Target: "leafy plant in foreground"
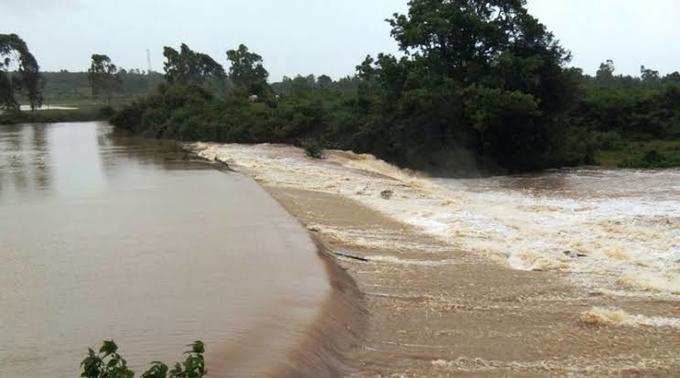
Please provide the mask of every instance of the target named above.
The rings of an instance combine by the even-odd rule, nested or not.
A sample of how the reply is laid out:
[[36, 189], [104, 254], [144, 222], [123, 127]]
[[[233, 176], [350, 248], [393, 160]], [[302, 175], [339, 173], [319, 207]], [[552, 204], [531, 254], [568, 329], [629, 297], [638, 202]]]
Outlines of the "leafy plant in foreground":
[[126, 360], [117, 353], [118, 348], [114, 341], [104, 341], [102, 346], [99, 350], [99, 354], [95, 354], [94, 349], [88, 348], [88, 356], [80, 363], [83, 370], [80, 377], [93, 378], [121, 378], [134, 377], [134, 373], [128, 368]]
[[[105, 341], [97, 354], [93, 349], [89, 348], [87, 357], [81, 362], [82, 372], [80, 376], [86, 378], [131, 378], [135, 376], [134, 372], [127, 367], [127, 362], [118, 352], [118, 347], [113, 340]], [[200, 378], [205, 376], [207, 372], [203, 355], [205, 351], [204, 343], [200, 341], [196, 341], [189, 345], [191, 349], [185, 352], [186, 358], [183, 362], [177, 362], [171, 370], [166, 364], [158, 361], [153, 362], [151, 368], [141, 375], [142, 378]]]

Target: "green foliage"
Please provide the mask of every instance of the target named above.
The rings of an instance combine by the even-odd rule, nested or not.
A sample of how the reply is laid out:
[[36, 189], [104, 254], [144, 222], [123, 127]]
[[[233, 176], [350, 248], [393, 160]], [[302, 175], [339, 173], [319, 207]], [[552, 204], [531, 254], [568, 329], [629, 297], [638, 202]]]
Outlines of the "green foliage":
[[597, 162], [602, 165], [611, 167], [634, 168], [657, 168], [680, 167], [680, 140], [664, 141], [666, 140], [633, 141], [621, 140], [619, 139], [615, 145], [610, 148], [600, 150], [597, 154]]
[[303, 141], [302, 146], [307, 156], [314, 159], [321, 159], [325, 158], [324, 150], [321, 143], [315, 140]]
[[164, 66], [168, 83], [173, 84], [202, 86], [207, 85], [212, 85], [213, 89], [220, 90], [224, 88], [226, 75], [223, 67], [209, 56], [205, 54], [196, 52], [190, 49], [186, 44], [182, 44], [179, 51], [169, 47], [164, 47], [164, 54], [166, 61]]
[[[127, 362], [118, 352], [118, 347], [113, 340], [104, 342], [98, 353], [96, 353], [90, 348], [88, 351], [88, 355], [81, 363], [82, 372], [80, 376], [87, 378], [130, 378], [134, 377], [134, 372], [127, 367]], [[158, 361], [153, 362], [151, 368], [141, 375], [142, 378], [199, 378], [204, 377], [207, 373], [204, 357], [205, 349], [203, 342], [197, 341], [187, 346], [192, 348], [185, 353], [186, 357], [184, 361], [176, 363], [172, 369], [169, 369], [167, 365]]]
[[[443, 174], [472, 174], [487, 170], [517, 171], [597, 163], [606, 151], [636, 140], [676, 140], [680, 138], [680, 72], [662, 77], [656, 71], [643, 67], [640, 78], [616, 76], [614, 62], [608, 61], [602, 64], [595, 77], [584, 76], [581, 70], [564, 67], [571, 57], [544, 25], [528, 13], [525, 0], [410, 0], [408, 14], [395, 14], [388, 22], [403, 53], [401, 57], [385, 54], [366, 58], [357, 68], [357, 74], [334, 82], [328, 75], [285, 77], [281, 83], [268, 84], [262, 58], [243, 45], [226, 53], [231, 63], [229, 77], [236, 89], [223, 96], [197, 83], [175, 80], [175, 64], [165, 64], [168, 83], [152, 95], [123, 109], [112, 118], [114, 124], [151, 137], [242, 143], [290, 143], [303, 146], [310, 156], [316, 156], [325, 147], [369, 153], [396, 164]], [[664, 165], [675, 164], [674, 154], [660, 150], [640, 157], [630, 164]], [[180, 59], [169, 53], [168, 62]], [[615, 159], [621, 165], [624, 158]]]
[[126, 360], [117, 353], [118, 348], [116, 344], [112, 341], [104, 341], [97, 355], [91, 348], [89, 348], [87, 357], [80, 363], [83, 370], [80, 376], [87, 378], [130, 378], [134, 377], [134, 373], [128, 368]]
[[[0, 34], [0, 109], [11, 110], [19, 110], [19, 104], [15, 98], [18, 93], [23, 92], [27, 99], [32, 109], [42, 106], [43, 100], [41, 91], [42, 87], [42, 79], [37, 61], [30, 52], [27, 45], [20, 37], [15, 34]], [[18, 66], [15, 72], [9, 69], [14, 65]]]
[[261, 56], [255, 53], [251, 53], [245, 45], [241, 44], [236, 50], [231, 50], [227, 51], [227, 57], [231, 64], [229, 72], [229, 77], [234, 84], [250, 95], [255, 95], [263, 97], [267, 95], [269, 90], [267, 79], [269, 75], [263, 64], [263, 60]]
[[[527, 13], [524, 0], [465, 0], [445, 1], [411, 0], [407, 15], [395, 14], [391, 20], [392, 34], [406, 56], [401, 58], [381, 54], [375, 59], [368, 57], [357, 69], [363, 82], [358, 94], [370, 101], [370, 110], [375, 111], [393, 131], [389, 132], [392, 141], [384, 156], [399, 163], [433, 168], [450, 164], [434, 158], [447, 155], [442, 153], [462, 147], [476, 151], [481, 159], [490, 158], [508, 169], [529, 169], [545, 167], [550, 160], [562, 165], [566, 160], [548, 154], [557, 150], [550, 143], [558, 143], [551, 135], [555, 120], [571, 108], [579, 86], [574, 73], [561, 67], [570, 58], [541, 23]], [[431, 156], [416, 162], [412, 156], [424, 154]]]
[[275, 108], [262, 103], [252, 103], [244, 96], [233, 95], [226, 98], [219, 98], [196, 86], [166, 85], [159, 87], [157, 93], [141, 101], [137, 101], [117, 112], [111, 120], [113, 125], [156, 138], [171, 138], [189, 141], [198, 141], [243, 142], [247, 143], [266, 142], [294, 143], [301, 138], [318, 132], [325, 122], [325, 113], [322, 102], [314, 98], [286, 97], [277, 102]]
[[109, 106], [105, 106], [101, 108], [100, 107], [99, 113], [102, 119], [108, 119], [112, 117], [115, 113], [115, 109], [113, 107]]
[[115, 64], [113, 64], [108, 56], [99, 54], [94, 54], [91, 58], [91, 65], [88, 71], [88, 78], [92, 92], [92, 96], [95, 97], [103, 95], [109, 103], [115, 93], [120, 93], [122, 89], [122, 80], [119, 74], [119, 71]]
[[174, 368], [170, 372], [170, 378], [199, 378], [205, 376], [207, 372], [203, 355], [205, 351], [204, 345], [201, 341], [197, 341], [190, 345], [192, 349], [184, 353], [188, 356], [183, 363], [176, 363]]

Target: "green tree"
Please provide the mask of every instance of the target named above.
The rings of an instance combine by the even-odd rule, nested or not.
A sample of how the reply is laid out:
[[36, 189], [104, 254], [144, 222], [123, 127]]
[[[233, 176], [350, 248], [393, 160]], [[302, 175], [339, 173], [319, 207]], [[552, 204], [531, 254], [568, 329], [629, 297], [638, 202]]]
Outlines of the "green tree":
[[255, 53], [250, 52], [246, 45], [241, 44], [236, 50], [231, 50], [227, 51], [227, 57], [231, 64], [229, 72], [229, 77], [234, 84], [246, 91], [251, 95], [266, 96], [269, 91], [269, 87], [267, 81], [269, 74], [263, 65], [263, 60], [261, 56]]
[[169, 47], [164, 47], [164, 56], [166, 60], [164, 64], [165, 76], [168, 83], [175, 84], [198, 86], [212, 86], [217, 90], [223, 89], [226, 76], [224, 68], [208, 55], [191, 50], [186, 44], [182, 44], [179, 51]]
[[601, 63], [599, 68], [596, 73], [595, 79], [602, 83], [611, 83], [614, 79], [615, 66], [613, 60], [608, 60], [605, 62]]
[[317, 84], [320, 89], [325, 90], [332, 88], [333, 82], [332, 78], [327, 75], [322, 75], [317, 78]]
[[[388, 55], [379, 55], [377, 61], [369, 56], [358, 68], [358, 76], [364, 80], [363, 90], [370, 95], [375, 90], [379, 91], [382, 109], [388, 124], [394, 124], [392, 146], [427, 145], [429, 150], [436, 148], [447, 150], [459, 144], [474, 145], [480, 154], [487, 155], [512, 168], [539, 167], [550, 149], [550, 129], [556, 126], [551, 122], [572, 105], [576, 97], [577, 83], [573, 73], [562, 67], [571, 57], [558, 43], [546, 27], [528, 13], [525, 0], [410, 0], [408, 14], [396, 14], [389, 20], [393, 35], [405, 56], [401, 59]], [[399, 147], [392, 153], [405, 156], [410, 154]], [[495, 105], [503, 105], [498, 111], [490, 111]], [[465, 137], [471, 133], [477, 136], [471, 139]]]
[[[254, 104], [242, 95], [217, 98], [202, 88], [182, 86], [163, 86], [157, 93], [122, 110], [111, 120], [114, 125], [154, 137], [253, 143], [266, 142], [295, 144], [308, 147], [311, 156], [324, 148], [349, 149], [374, 154], [393, 163], [440, 174], [462, 174], [502, 168], [508, 171], [595, 163], [597, 150], [621, 149], [621, 156], [644, 149], [638, 141], [660, 139], [653, 144], [654, 153], [642, 154], [627, 164], [631, 166], [666, 166], [680, 164], [679, 150], [674, 146], [680, 134], [680, 72], [660, 78], [656, 71], [643, 69], [642, 78], [615, 74], [614, 64], [610, 59], [602, 64], [595, 78], [584, 74], [580, 69], [565, 67], [571, 56], [541, 23], [529, 14], [524, 0], [409, 0], [407, 14], [396, 14], [388, 21], [403, 53], [398, 56], [383, 54], [369, 56], [358, 66], [356, 75], [333, 82], [326, 75], [285, 77], [282, 83], [272, 83], [272, 88], [284, 96], [265, 99], [268, 106]], [[231, 63], [230, 76], [241, 94], [270, 94], [261, 57], [241, 46], [228, 52]]]
[[[32, 109], [39, 107], [43, 104], [42, 87], [43, 83], [40, 68], [35, 58], [30, 52], [25, 42], [17, 34], [0, 34], [0, 108], [15, 110], [19, 110], [19, 104], [16, 99], [16, 94], [23, 91], [27, 98]], [[16, 66], [16, 70], [12, 70], [12, 66]]]
[[91, 58], [91, 65], [88, 71], [88, 78], [92, 92], [93, 97], [103, 96], [109, 103], [114, 94], [122, 92], [122, 81], [121, 76], [117, 67], [107, 55], [99, 54], [93, 54]]
[[644, 82], [649, 83], [654, 83], [659, 81], [660, 80], [660, 76], [658, 71], [646, 68], [643, 64], [641, 67], [641, 78]]

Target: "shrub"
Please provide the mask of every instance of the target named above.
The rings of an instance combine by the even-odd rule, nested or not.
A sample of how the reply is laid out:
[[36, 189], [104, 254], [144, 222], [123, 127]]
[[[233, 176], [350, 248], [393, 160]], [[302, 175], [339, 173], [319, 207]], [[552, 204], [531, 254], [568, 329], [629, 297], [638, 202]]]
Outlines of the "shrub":
[[115, 110], [110, 106], [105, 106], [101, 108], [100, 107], [99, 112], [100, 116], [105, 119], [109, 119], [110, 118], [115, 114]]
[[[118, 347], [113, 340], [105, 341], [97, 354], [90, 348], [89, 348], [87, 357], [81, 362], [82, 372], [80, 376], [86, 378], [130, 378], [134, 377], [134, 372], [127, 367], [127, 362], [118, 352]], [[205, 376], [207, 372], [203, 355], [205, 352], [205, 347], [202, 341], [197, 341], [192, 344], [188, 345], [192, 348], [184, 354], [188, 357], [182, 362], [177, 362], [171, 370], [164, 363], [157, 361], [153, 362], [151, 368], [141, 375], [142, 378], [200, 378]]]
[[309, 140], [304, 142], [302, 146], [307, 156], [314, 159], [325, 159], [325, 153], [320, 142], [313, 140]]

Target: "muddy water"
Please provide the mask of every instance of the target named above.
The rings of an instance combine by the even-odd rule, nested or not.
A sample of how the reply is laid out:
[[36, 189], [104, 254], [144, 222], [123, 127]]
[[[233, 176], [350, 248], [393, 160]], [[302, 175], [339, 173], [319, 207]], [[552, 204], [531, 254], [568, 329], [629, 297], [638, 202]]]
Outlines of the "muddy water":
[[264, 374], [289, 363], [289, 353], [298, 345], [329, 292], [325, 268], [307, 234], [259, 186], [238, 174], [221, 172], [198, 162], [186, 162], [174, 145], [117, 135], [105, 124], [83, 123], [73, 124], [0, 126], [0, 377], [38, 377], [75, 376], [87, 347], [98, 345], [103, 338], [115, 338], [131, 365], [138, 369], [154, 360], [176, 361], [187, 344], [199, 338], [208, 343], [208, 365], [214, 376]]
[[[270, 145], [250, 146], [197, 144], [192, 147], [202, 156], [222, 159], [268, 185], [297, 188], [345, 196], [392, 218], [413, 226], [446, 243], [447, 247], [471, 252], [519, 270], [564, 272], [578, 284], [593, 292], [615, 295], [680, 299], [680, 170], [627, 170], [581, 169], [554, 171], [531, 175], [496, 177], [473, 180], [428, 178], [399, 169], [369, 155], [360, 155], [339, 151], [329, 151], [327, 160], [320, 162], [306, 158], [302, 152], [291, 147]], [[369, 229], [356, 230], [322, 230], [350, 243], [387, 249], [418, 250], [423, 247], [395, 236], [388, 238]], [[405, 263], [397, 258], [394, 263]]]
[[470, 209], [456, 216], [455, 220], [467, 230], [463, 239], [470, 246], [484, 246], [506, 255], [510, 264], [517, 269], [530, 270], [557, 270], [571, 272], [574, 279], [595, 289], [621, 295], [640, 295], [666, 297], [678, 297], [680, 293], [680, 169], [641, 170], [570, 169], [530, 175], [500, 177], [472, 180], [438, 180], [442, 186], [465, 195]]

